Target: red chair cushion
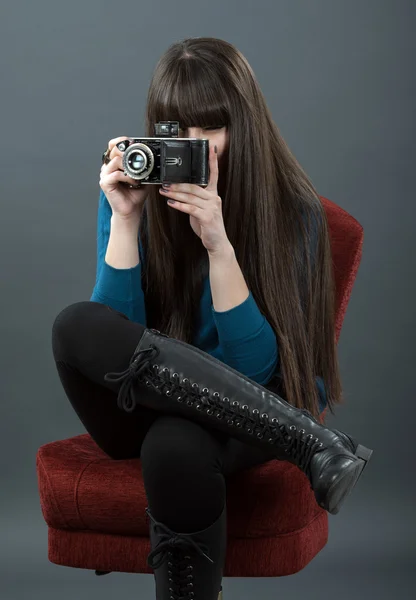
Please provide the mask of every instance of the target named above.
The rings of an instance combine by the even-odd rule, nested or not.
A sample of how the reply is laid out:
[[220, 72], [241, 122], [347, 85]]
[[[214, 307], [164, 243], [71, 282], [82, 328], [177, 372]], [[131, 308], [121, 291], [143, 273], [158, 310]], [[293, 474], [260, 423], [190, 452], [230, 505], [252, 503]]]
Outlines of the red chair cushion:
[[[150, 552], [149, 529], [145, 508], [148, 504], [143, 482], [140, 459], [112, 460], [96, 444], [89, 434], [82, 434], [69, 439], [49, 443], [40, 447], [37, 456], [37, 471], [41, 506], [44, 518], [49, 527], [49, 559], [57, 564], [115, 571], [153, 573], [146, 565], [146, 556]], [[306, 476], [295, 466], [285, 461], [273, 460], [267, 463], [238, 473], [227, 479], [228, 548], [225, 576], [276, 576], [290, 574], [302, 569], [327, 542], [327, 513], [318, 506]], [[106, 566], [96, 566], [99, 555]], [[97, 534], [93, 540], [87, 541], [92, 534]], [[126, 555], [126, 543], [130, 550]], [[78, 545], [79, 552], [73, 552]]]

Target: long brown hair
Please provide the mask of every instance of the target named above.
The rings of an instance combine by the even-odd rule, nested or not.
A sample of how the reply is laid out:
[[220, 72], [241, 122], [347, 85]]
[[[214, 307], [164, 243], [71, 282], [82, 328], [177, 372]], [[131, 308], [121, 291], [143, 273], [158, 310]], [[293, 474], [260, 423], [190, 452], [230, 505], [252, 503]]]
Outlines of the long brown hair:
[[[319, 416], [318, 397], [315, 376], [322, 376], [325, 385], [329, 409], [343, 401], [335, 337], [335, 296], [331, 250], [325, 210], [313, 185], [287, 146], [273, 120], [253, 71], [244, 56], [231, 44], [220, 39], [200, 37], [186, 39], [171, 45], [157, 63], [149, 88], [146, 113], [146, 135], [154, 136], [154, 124], [160, 120], [177, 120], [182, 128], [226, 126], [229, 134], [228, 169], [218, 188], [222, 203], [225, 228], [248, 286], [261, 312], [273, 328], [278, 343], [281, 395], [294, 406], [307, 409], [315, 416]], [[156, 186], [150, 186], [139, 230], [145, 256], [142, 272], [148, 326], [158, 329], [172, 337], [192, 344], [199, 325], [199, 307], [204, 278], [208, 275], [208, 255], [200, 239], [190, 227], [188, 214], [172, 210], [161, 197]]]

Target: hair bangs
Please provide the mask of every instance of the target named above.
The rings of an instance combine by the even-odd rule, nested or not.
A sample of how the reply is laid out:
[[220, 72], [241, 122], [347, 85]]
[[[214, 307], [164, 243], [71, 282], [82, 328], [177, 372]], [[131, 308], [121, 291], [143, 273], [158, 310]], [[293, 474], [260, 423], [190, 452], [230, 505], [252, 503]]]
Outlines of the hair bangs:
[[230, 114], [227, 97], [224, 87], [220, 85], [214, 71], [202, 68], [199, 62], [188, 59], [178, 64], [177, 68], [169, 71], [169, 75], [159, 82], [161, 86], [153, 107], [155, 122], [163, 120], [179, 121], [180, 129], [186, 129], [192, 127], [219, 127], [228, 126]]

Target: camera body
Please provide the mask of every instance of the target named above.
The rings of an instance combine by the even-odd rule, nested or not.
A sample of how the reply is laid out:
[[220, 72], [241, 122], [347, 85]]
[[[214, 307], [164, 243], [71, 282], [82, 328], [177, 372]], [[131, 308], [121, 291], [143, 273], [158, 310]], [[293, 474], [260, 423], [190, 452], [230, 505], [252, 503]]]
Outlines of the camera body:
[[161, 121], [155, 124], [155, 137], [130, 138], [120, 142], [116, 145], [123, 154], [123, 167], [125, 174], [143, 184], [153, 184], [160, 185], [164, 183], [191, 183], [203, 186], [208, 185], [209, 175], [209, 140], [196, 138], [179, 138], [179, 121]]

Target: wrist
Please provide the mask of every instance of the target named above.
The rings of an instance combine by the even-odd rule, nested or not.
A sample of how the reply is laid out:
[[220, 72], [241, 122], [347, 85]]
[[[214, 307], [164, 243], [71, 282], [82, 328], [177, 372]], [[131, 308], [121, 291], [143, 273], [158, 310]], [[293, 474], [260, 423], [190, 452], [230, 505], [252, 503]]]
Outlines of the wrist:
[[221, 262], [231, 260], [235, 255], [234, 249], [231, 243], [227, 240], [222, 247], [217, 250], [213, 252], [208, 252], [210, 262], [214, 262], [218, 261]]
[[118, 213], [113, 212], [111, 219], [112, 224], [121, 224], [128, 227], [131, 226], [135, 227], [139, 225], [141, 217], [141, 213], [137, 212], [133, 213], [129, 215], [122, 215]]

